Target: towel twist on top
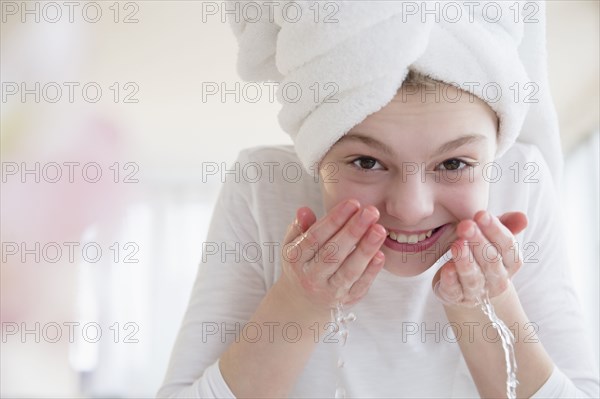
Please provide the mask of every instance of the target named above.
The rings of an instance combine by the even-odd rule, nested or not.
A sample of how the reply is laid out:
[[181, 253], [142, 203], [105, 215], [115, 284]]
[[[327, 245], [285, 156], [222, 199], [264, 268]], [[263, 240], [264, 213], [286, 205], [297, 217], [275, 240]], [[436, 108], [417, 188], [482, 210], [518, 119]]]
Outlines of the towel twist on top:
[[[555, 183], [559, 182], [562, 169], [562, 155], [556, 113], [551, 99], [547, 77], [545, 34], [545, 4], [537, 1], [506, 2], [414, 1], [276, 1], [272, 2], [253, 2], [252, 7], [261, 7], [256, 19], [230, 18], [230, 23], [239, 45], [238, 72], [245, 81], [278, 81], [277, 97], [282, 106], [278, 116], [281, 128], [291, 136], [299, 158], [307, 170], [322, 158], [333, 144], [353, 127], [391, 101], [411, 68], [483, 99], [496, 113], [500, 120], [497, 157], [503, 155], [517, 139], [537, 145], [550, 167]], [[236, 7], [244, 7], [248, 2], [232, 1]]]

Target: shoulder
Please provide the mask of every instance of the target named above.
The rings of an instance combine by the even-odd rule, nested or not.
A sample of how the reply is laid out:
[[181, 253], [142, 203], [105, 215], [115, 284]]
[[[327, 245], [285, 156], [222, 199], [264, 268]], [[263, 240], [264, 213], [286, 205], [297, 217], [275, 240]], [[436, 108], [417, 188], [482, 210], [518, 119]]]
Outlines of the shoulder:
[[300, 162], [292, 145], [282, 145], [268, 146], [265, 145], [261, 146], [257, 146], [246, 148], [240, 151], [238, 156], [238, 160], [270, 161], [281, 161]]
[[243, 149], [238, 155], [235, 166], [239, 171], [240, 178], [254, 190], [266, 190], [272, 193], [280, 191], [284, 194], [290, 191], [294, 193], [313, 190], [318, 187], [317, 171], [311, 170], [305, 170], [292, 145], [280, 145], [276, 146], [260, 146]]
[[503, 156], [497, 159], [497, 162], [503, 165], [510, 166], [514, 165], [514, 163], [522, 163], [521, 167], [526, 164], [532, 164], [539, 168], [543, 172], [549, 171], [548, 165], [541, 152], [537, 146], [532, 144], [520, 142], [517, 141]]
[[540, 151], [535, 145], [517, 142], [503, 155], [490, 164], [483, 165], [481, 172], [490, 185], [490, 200], [489, 209], [499, 214], [510, 211], [521, 211], [527, 213], [546, 196], [556, 197], [554, 182], [547, 163]]
[[222, 180], [224, 184], [223, 191], [228, 192], [227, 197], [236, 196], [238, 201], [242, 200], [255, 216], [284, 212], [286, 215], [294, 213], [297, 208], [304, 206], [308, 206], [318, 212], [321, 206], [321, 195], [317, 177], [313, 171], [308, 171], [304, 169], [292, 145], [280, 145], [276, 146], [258, 146], [244, 149], [239, 152], [234, 165], [228, 165], [228, 171]]
[[313, 178], [316, 172], [305, 170], [292, 145], [279, 145], [277, 146], [259, 146], [243, 149], [238, 155], [235, 166], [240, 169], [241, 178], [249, 182], [255, 182], [264, 185], [268, 184], [277, 186], [290, 184], [296, 184], [301, 185], [316, 179]]

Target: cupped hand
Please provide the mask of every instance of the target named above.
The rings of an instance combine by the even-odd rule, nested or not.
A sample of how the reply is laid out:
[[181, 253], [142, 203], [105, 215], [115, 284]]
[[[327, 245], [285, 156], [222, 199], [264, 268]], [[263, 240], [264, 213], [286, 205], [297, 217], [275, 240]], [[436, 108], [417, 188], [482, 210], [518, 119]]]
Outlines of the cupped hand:
[[473, 219], [463, 220], [457, 225], [456, 232], [458, 238], [452, 245], [452, 259], [443, 266], [433, 279], [433, 288], [436, 295], [446, 306], [473, 307], [478, 305], [487, 291], [488, 296], [491, 300], [509, 291], [512, 276], [522, 267], [523, 261], [518, 245], [514, 236], [522, 231], [527, 225], [527, 216], [521, 212], [508, 212], [498, 218], [485, 211], [478, 211]]
[[379, 249], [386, 237], [386, 232], [384, 227], [376, 223], [380, 216], [377, 208], [370, 206], [362, 208], [357, 200], [345, 200], [335, 206], [323, 218], [317, 221], [311, 209], [306, 207], [298, 209], [295, 222], [288, 228], [282, 249], [282, 274], [277, 283], [282, 284], [288, 297], [314, 309], [328, 312], [340, 302], [344, 304], [354, 304], [365, 296], [376, 276], [384, 266], [384, 255]]

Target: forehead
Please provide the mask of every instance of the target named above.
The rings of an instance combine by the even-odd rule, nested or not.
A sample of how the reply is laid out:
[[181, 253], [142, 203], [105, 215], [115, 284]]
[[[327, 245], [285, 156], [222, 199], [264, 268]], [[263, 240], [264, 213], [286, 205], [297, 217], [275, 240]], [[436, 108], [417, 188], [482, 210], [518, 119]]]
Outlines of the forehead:
[[401, 88], [388, 104], [378, 111], [370, 115], [348, 132], [359, 131], [402, 131], [406, 134], [412, 133], [417, 135], [435, 131], [437, 135], [444, 134], [453, 135], [470, 131], [485, 131], [497, 133], [499, 121], [496, 114], [489, 105], [477, 97], [452, 86], [444, 85], [434, 88]]

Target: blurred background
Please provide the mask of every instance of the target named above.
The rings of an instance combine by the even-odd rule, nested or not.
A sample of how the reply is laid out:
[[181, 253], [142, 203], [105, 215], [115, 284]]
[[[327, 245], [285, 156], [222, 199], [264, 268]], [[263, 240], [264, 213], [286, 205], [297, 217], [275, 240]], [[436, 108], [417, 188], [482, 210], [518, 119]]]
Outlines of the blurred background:
[[[237, 44], [228, 24], [217, 15], [205, 18], [206, 2], [182, 1], [38, 2], [1, 2], [1, 147], [2, 165], [1, 210], [2, 227], [1, 304], [2, 337], [0, 395], [27, 397], [152, 397], [161, 383], [201, 256], [202, 245], [221, 180], [220, 175], [206, 176], [205, 165], [232, 163], [242, 148], [259, 145], [292, 143], [277, 125], [278, 102], [269, 98], [267, 85], [258, 101], [216, 95], [202, 98], [203, 87], [234, 89], [236, 82], [244, 87], [235, 70]], [[595, 354], [598, 359], [599, 217], [599, 3], [595, 1], [551, 1], [547, 3], [549, 79], [560, 122], [565, 164], [562, 192], [571, 264]]]

